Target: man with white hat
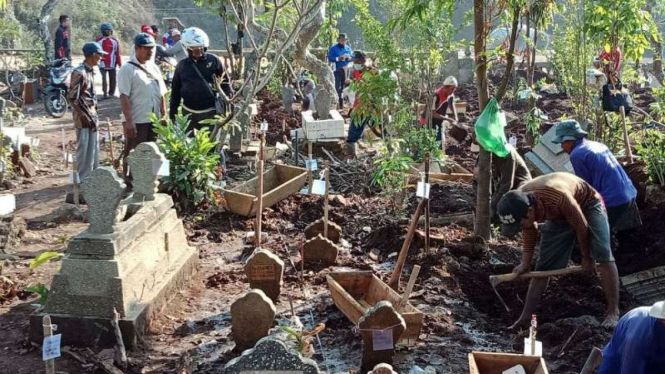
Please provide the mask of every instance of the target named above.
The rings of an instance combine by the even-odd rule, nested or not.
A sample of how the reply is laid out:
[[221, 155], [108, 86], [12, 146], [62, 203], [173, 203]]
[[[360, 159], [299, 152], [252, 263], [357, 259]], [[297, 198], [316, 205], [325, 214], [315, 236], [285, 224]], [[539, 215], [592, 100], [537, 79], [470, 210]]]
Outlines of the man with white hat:
[[165, 56], [171, 56], [176, 59], [176, 63], [187, 58], [188, 54], [184, 46], [181, 41], [182, 33], [177, 29], [173, 29], [170, 34], [173, 41], [173, 44], [168, 47], [164, 53]]
[[610, 341], [603, 351], [603, 361], [597, 374], [660, 374], [665, 373], [665, 301], [660, 301], [649, 307], [641, 307], [633, 309], [621, 318]]
[[[453, 76], [448, 76], [444, 81], [442, 86], [437, 89], [434, 93], [433, 101], [433, 105], [431, 109], [432, 127], [437, 129], [437, 139], [443, 146], [445, 143], [445, 123], [455, 123], [458, 121], [458, 117], [456, 109], [454, 105], [454, 93], [458, 86], [458, 80]], [[425, 111], [420, 118], [420, 122], [423, 126], [427, 124], [427, 114]], [[447, 114], [450, 110], [452, 117]]]

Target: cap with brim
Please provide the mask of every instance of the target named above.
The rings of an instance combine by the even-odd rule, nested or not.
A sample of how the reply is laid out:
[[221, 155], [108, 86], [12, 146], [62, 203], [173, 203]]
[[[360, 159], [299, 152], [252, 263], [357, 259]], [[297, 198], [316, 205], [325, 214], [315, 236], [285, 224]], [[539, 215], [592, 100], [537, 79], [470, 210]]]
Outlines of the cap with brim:
[[499, 202], [497, 209], [497, 213], [502, 225], [501, 231], [503, 236], [510, 238], [514, 237], [519, 233], [521, 226], [521, 220], [527, 216], [528, 209], [530, 205], [530, 201], [528, 195], [524, 192], [520, 190], [513, 190], [505, 194]]
[[582, 138], [588, 135], [588, 132], [583, 130], [578, 122], [574, 120], [567, 120], [563, 121], [556, 125], [556, 136], [552, 140], [553, 143], [558, 144], [570, 140], [577, 140]]
[[156, 44], [154, 38], [150, 35], [146, 33], [140, 33], [134, 38], [134, 42], [135, 46], [148, 47], [154, 47]]
[[347, 39], [347, 34], [345, 33], [340, 33], [338, 39]]
[[665, 320], [665, 301], [658, 301], [660, 302], [656, 302], [650, 309], [650, 313], [649, 311], [650, 316], [659, 319]]
[[181, 35], [181, 32], [179, 30], [175, 29], [174, 28], [171, 32], [171, 36], [176, 36]]
[[84, 44], [82, 51], [84, 55], [97, 54], [105, 55], [109, 53], [104, 51], [99, 43], [95, 42], [89, 42]]

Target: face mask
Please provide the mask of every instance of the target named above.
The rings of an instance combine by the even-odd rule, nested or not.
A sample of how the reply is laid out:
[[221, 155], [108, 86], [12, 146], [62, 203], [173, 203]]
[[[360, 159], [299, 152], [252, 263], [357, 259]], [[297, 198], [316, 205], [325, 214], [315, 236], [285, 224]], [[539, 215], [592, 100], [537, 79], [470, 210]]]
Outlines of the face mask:
[[360, 64], [354, 64], [354, 69], [357, 70], [362, 70], [364, 67], [364, 65]]

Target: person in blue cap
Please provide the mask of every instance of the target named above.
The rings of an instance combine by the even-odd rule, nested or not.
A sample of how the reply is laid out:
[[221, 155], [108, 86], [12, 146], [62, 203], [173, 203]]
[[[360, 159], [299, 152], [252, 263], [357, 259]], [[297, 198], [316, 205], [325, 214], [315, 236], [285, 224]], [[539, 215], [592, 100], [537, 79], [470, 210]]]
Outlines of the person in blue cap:
[[328, 54], [328, 63], [334, 63], [334, 68], [333, 68], [335, 80], [335, 88], [338, 95], [338, 107], [340, 110], [343, 106], [343, 101], [342, 94], [347, 81], [347, 66], [352, 62], [352, 48], [347, 43], [347, 35], [343, 33], [339, 34], [338, 43], [330, 47]]
[[99, 65], [102, 56], [106, 54], [99, 43], [89, 42], [84, 45], [82, 49], [85, 59], [81, 65], [75, 68], [71, 76], [70, 86], [67, 95], [68, 100], [73, 109], [73, 118], [76, 131], [77, 141], [76, 159], [78, 176], [81, 181], [87, 178], [99, 165], [99, 135], [97, 129], [98, 124], [97, 105], [94, 83], [94, 67]]
[[626, 213], [639, 214], [636, 204], [637, 190], [619, 162], [605, 144], [585, 139], [588, 133], [582, 129], [579, 123], [574, 120], [565, 120], [556, 125], [556, 135], [552, 142], [561, 144], [561, 148], [570, 155], [570, 160], [576, 175], [584, 180], [597, 190], [603, 198], [607, 212], [610, 228], [614, 229], [617, 223]]
[[603, 360], [597, 374], [660, 374], [665, 373], [665, 301], [660, 301], [649, 307], [641, 307], [633, 309], [620, 319], [610, 341], [603, 350]]

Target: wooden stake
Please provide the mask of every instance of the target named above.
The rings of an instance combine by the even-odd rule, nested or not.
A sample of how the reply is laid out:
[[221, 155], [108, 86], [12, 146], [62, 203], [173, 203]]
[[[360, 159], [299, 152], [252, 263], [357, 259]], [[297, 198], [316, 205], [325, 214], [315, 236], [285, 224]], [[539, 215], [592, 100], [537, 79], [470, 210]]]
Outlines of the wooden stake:
[[[310, 194], [312, 193], [313, 183], [315, 172], [314, 170], [309, 170], [309, 174], [308, 193]], [[308, 142], [308, 157], [310, 165], [310, 169], [311, 168], [312, 160], [312, 153], [313, 155], [312, 148], [312, 142]]]
[[63, 127], [61, 130], [61, 138], [62, 142], [63, 154], [65, 161], [65, 168], [69, 167], [68, 166], [68, 152], [65, 141], [65, 130]]
[[283, 120], [282, 121], [282, 127], [283, 133], [286, 132], [286, 123], [285, 119]]
[[[51, 322], [51, 319], [49, 315], [45, 315], [43, 318], [43, 329], [44, 339], [53, 335], [53, 326]], [[46, 374], [55, 374], [55, 370], [54, 359], [50, 359], [45, 361], [45, 370]]]
[[123, 369], [127, 369], [128, 362], [127, 358], [126, 351], [123, 339], [119, 324], [119, 314], [115, 308], [114, 309], [113, 319], [111, 320], [111, 324], [114, 328], [115, 335], [117, 342], [116, 350], [115, 361], [118, 366]]
[[394, 270], [388, 283], [389, 286], [395, 290], [398, 290], [401, 275], [411, 242], [418, 224], [419, 217], [420, 217], [426, 204], [427, 200], [423, 199], [419, 203], [411, 221], [410, 226], [399, 254]]
[[625, 154], [627, 158], [628, 164], [632, 164], [633, 162], [633, 157], [628, 134], [626, 123], [626, 120], [625, 109], [622, 105], [620, 108], [620, 112], [622, 120], [623, 131], [625, 147]]
[[[425, 251], [429, 251], [430, 237], [430, 206], [429, 199], [425, 198], [427, 200], [427, 204], [425, 208]], [[425, 184], [429, 183], [430, 161], [431, 163], [430, 155], [427, 151], [425, 161]], [[425, 193], [427, 188], [425, 185]]]
[[593, 347], [592, 351], [589, 356], [580, 374], [589, 374], [593, 373], [596, 368], [601, 364], [603, 356], [601, 349], [597, 348], [598, 347]]
[[324, 237], [328, 239], [328, 229], [329, 223], [328, 225], [329, 205], [329, 161], [325, 161], [325, 170], [324, 174], [325, 178], [325, 186], [324, 209]]
[[114, 160], [113, 143], [113, 138], [111, 130], [111, 123], [109, 119], [107, 117], [107, 129], [109, 141], [108, 143], [109, 155], [112, 167], [115, 167], [114, 163], [115, 159]]
[[421, 268], [419, 265], [415, 265], [409, 279], [407, 286], [397, 308], [398, 312], [401, 312], [408, 303], [409, 298], [418, 276]]
[[260, 249], [261, 243], [262, 220], [263, 198], [263, 172], [264, 168], [263, 153], [263, 135], [260, 139], [259, 152], [259, 159], [257, 162], [257, 197], [258, 199], [256, 213], [255, 235], [255, 239], [256, 247]]

